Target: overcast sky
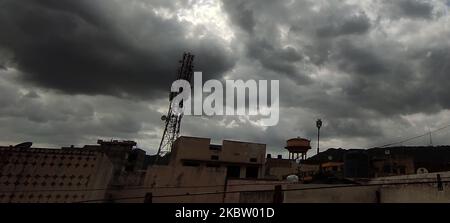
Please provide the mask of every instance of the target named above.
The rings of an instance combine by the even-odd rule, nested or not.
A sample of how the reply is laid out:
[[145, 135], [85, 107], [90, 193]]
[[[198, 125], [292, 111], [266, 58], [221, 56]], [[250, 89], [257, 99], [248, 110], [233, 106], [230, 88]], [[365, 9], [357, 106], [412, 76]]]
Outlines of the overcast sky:
[[[32, 1], [0, 0], [0, 145], [16, 144], [25, 141], [32, 141], [37, 146], [58, 146], [93, 144], [98, 139], [123, 139], [136, 140], [141, 148], [154, 154], [161, 138], [163, 124], [160, 118], [168, 108], [168, 92], [183, 51], [195, 53], [195, 71], [203, 71], [203, 79], [280, 80], [280, 123], [275, 127], [259, 127], [245, 117], [183, 117], [182, 135], [208, 137], [218, 144], [223, 139], [228, 139], [266, 143], [269, 150], [276, 153], [282, 150], [286, 139], [299, 136], [312, 139], [315, 147], [316, 131], [315, 120], [320, 117], [324, 122], [321, 133], [321, 147], [363, 148], [382, 145], [442, 127], [450, 123], [450, 59], [449, 0], [349, 0], [345, 1], [305, 0], [274, 1], [270, 0], [202, 0], [196, 1], [174, 0], [53, 0]], [[433, 144], [450, 144], [450, 129], [433, 134]], [[429, 145], [429, 137], [412, 140], [406, 145]]]

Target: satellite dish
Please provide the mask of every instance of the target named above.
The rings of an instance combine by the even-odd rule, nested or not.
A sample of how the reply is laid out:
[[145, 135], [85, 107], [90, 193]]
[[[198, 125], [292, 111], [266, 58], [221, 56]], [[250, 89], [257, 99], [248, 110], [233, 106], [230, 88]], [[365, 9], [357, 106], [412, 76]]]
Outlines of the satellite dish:
[[26, 149], [30, 148], [32, 146], [32, 142], [23, 142], [25, 143], [21, 143], [14, 146], [15, 148]]
[[421, 167], [417, 169], [417, 174], [424, 174], [429, 173], [427, 169], [422, 167]]
[[299, 177], [296, 175], [290, 175], [288, 176], [287, 176], [286, 180], [289, 182], [299, 182]]

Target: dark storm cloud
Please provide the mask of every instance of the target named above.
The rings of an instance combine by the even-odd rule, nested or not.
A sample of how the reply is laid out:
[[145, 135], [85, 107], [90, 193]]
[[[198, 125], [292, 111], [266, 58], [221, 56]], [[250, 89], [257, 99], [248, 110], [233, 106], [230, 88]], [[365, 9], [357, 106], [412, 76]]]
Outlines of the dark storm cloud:
[[352, 16], [343, 20], [339, 20], [335, 21], [330, 18], [330, 24], [326, 24], [326, 25], [317, 29], [317, 36], [322, 37], [334, 37], [342, 35], [359, 34], [363, 34], [369, 30], [371, 25], [369, 18], [364, 14]]
[[228, 1], [224, 2], [224, 9], [229, 13], [229, 17], [232, 22], [236, 24], [243, 30], [249, 33], [253, 33], [253, 29], [255, 25], [255, 19], [253, 16], [253, 11], [248, 8], [250, 7], [244, 3], [246, 2], [234, 1]]
[[[382, 12], [380, 12], [380, 16], [386, 16], [392, 19], [398, 20], [401, 19], [431, 19], [435, 16], [434, 13], [435, 6], [434, 6], [432, 1], [416, 0], [406, 0], [390, 1], [382, 0]], [[435, 15], [438, 16], [438, 14]]]
[[[262, 66], [279, 74], [293, 74], [289, 78], [296, 81], [301, 76], [311, 81], [293, 84], [283, 78], [285, 77], [272, 75], [272, 78], [281, 80], [281, 105], [285, 108], [306, 109], [316, 116], [328, 120], [326, 139], [351, 139], [351, 137], [384, 138], [389, 130], [379, 120], [389, 120], [393, 123], [401, 123], [402, 128], [410, 127], [409, 123], [404, 123], [403, 116], [420, 113], [431, 115], [448, 108], [448, 85], [444, 78], [448, 76], [448, 38], [444, 37], [438, 38], [430, 34], [429, 41], [425, 38], [405, 41], [400, 39], [417, 38], [418, 31], [432, 24], [421, 26], [411, 19], [420, 18], [429, 19], [433, 17], [434, 5], [427, 1], [379, 1], [377, 7], [365, 8], [360, 4], [349, 4], [340, 2], [328, 1], [324, 4], [312, 1], [276, 1], [263, 6], [252, 1], [243, 1], [231, 3], [224, 1], [225, 9], [231, 20], [241, 30], [241, 22], [235, 15], [244, 9], [252, 12], [252, 32], [239, 33], [239, 39], [247, 42], [244, 46], [247, 50], [248, 56], [260, 62]], [[287, 46], [298, 56], [293, 60], [285, 59], [277, 53]], [[314, 125], [303, 127], [303, 134], [314, 135]], [[319, 70], [325, 70], [331, 77], [323, 78], [315, 73]], [[397, 19], [405, 18], [409, 20], [409, 24], [395, 23]], [[298, 120], [299, 126], [306, 125], [304, 121]], [[378, 19], [387, 14], [383, 21]], [[286, 27], [289, 31], [282, 35]], [[416, 27], [408, 29], [408, 25]], [[407, 38], [403, 32], [408, 32]], [[311, 79], [311, 74], [317, 78]], [[434, 30], [440, 32], [444, 30]]]
[[[310, 1], [266, 1], [262, 2], [234, 0], [236, 1], [223, 1], [224, 9], [232, 23], [239, 29], [246, 32], [237, 32], [239, 41], [244, 43], [244, 49], [248, 57], [256, 60], [267, 69], [285, 75], [285, 77], [303, 85], [312, 83], [304, 66], [306, 56], [315, 63], [319, 64], [325, 61], [328, 55], [333, 39], [341, 36], [354, 35], [363, 35], [371, 29], [371, 22], [365, 13], [358, 7], [342, 3], [330, 3], [319, 12], [311, 11], [316, 2]], [[236, 16], [242, 14], [249, 16]]]
[[[160, 117], [167, 105], [166, 93], [176, 70], [176, 63], [184, 50], [190, 50], [196, 55], [195, 68], [204, 72], [204, 80], [214, 77], [220, 79], [224, 73], [232, 79], [280, 80], [280, 124], [265, 129], [242, 117], [198, 117], [186, 116], [183, 120], [182, 134], [207, 137], [219, 142], [223, 139], [230, 139], [266, 143], [271, 151], [281, 151], [286, 139], [299, 136], [314, 139], [317, 133], [314, 120], [321, 117], [324, 122], [321, 145], [335, 147], [363, 146], [389, 142], [393, 139], [427, 131], [427, 127], [437, 128], [449, 121], [450, 95], [448, 76], [450, 72], [448, 16], [444, 13], [448, 8], [448, 1], [319, 1], [223, 0], [219, 18], [227, 17], [229, 24], [217, 24], [213, 32], [206, 27], [177, 19], [169, 14], [181, 8], [190, 8], [196, 1], [87, 1], [49, 1], [29, 2], [8, 0], [0, 3], [0, 25], [4, 31], [0, 35], [0, 72], [6, 73], [16, 71], [22, 79], [12, 78], [0, 83], [0, 103], [7, 106], [0, 107], [0, 141], [19, 141], [23, 139], [61, 143], [93, 142], [96, 137], [135, 139], [151, 144], [153, 150], [158, 144], [162, 128]], [[118, 99], [114, 97], [160, 97], [149, 105], [139, 101]], [[109, 94], [114, 96], [66, 95], [47, 88], [74, 94]], [[230, 43], [217, 36], [224, 33], [231, 35]]]
[[287, 47], [283, 48], [274, 46], [264, 40], [259, 41], [255, 40], [248, 43], [248, 50], [247, 54], [249, 57], [257, 59], [263, 67], [276, 72], [280, 74], [284, 74], [287, 78], [291, 78], [303, 84], [309, 81], [298, 69], [296, 65], [297, 62], [301, 62], [303, 56], [293, 47]]
[[[352, 74], [350, 82], [343, 87], [344, 91], [351, 101], [360, 107], [373, 110], [386, 117], [411, 114], [420, 112], [432, 114], [438, 112], [443, 109], [448, 109], [448, 101], [445, 97], [448, 93], [448, 84], [444, 80], [449, 71], [448, 66], [448, 50], [449, 48], [445, 42], [434, 42], [440, 46], [436, 49], [416, 47], [427, 43], [418, 43], [407, 51], [404, 50], [394, 42], [384, 42], [380, 40], [376, 46], [366, 45], [366, 48], [359, 49], [354, 53], [354, 45], [349, 46], [344, 44], [348, 49], [352, 49], [350, 52], [344, 51], [336, 55], [351, 65], [343, 68], [351, 67], [354, 69], [342, 69], [348, 73]], [[364, 53], [358, 52], [362, 49]]]
[[424, 73], [430, 74], [430, 76], [426, 76], [422, 78], [425, 88], [421, 88], [424, 90], [429, 91], [425, 96], [426, 100], [433, 101], [437, 103], [443, 109], [450, 109], [450, 84], [449, 80], [450, 70], [450, 46], [444, 46], [446, 47], [430, 49], [427, 59], [422, 62], [423, 68], [422, 67]]
[[[223, 8], [227, 13], [230, 20], [236, 27], [235, 31], [239, 36], [239, 44], [243, 44], [243, 51], [246, 57], [256, 60], [266, 69], [278, 73], [284, 77], [295, 81], [302, 84], [308, 83], [310, 80], [298, 67], [304, 57], [295, 47], [289, 46], [285, 46], [279, 43], [280, 36], [281, 31], [277, 25], [279, 20], [283, 20], [290, 15], [286, 14], [283, 15], [284, 8], [277, 3], [272, 1], [263, 1], [259, 2], [247, 1], [238, 1], [223, 1]], [[267, 17], [261, 16], [265, 13], [268, 13]], [[273, 15], [275, 18], [268, 18]]]
[[329, 120], [327, 125], [328, 127], [327, 135], [334, 137], [364, 137], [368, 138], [371, 137], [380, 136], [384, 133], [380, 128], [368, 122], [361, 122], [361, 120], [357, 118], [341, 119]]
[[376, 55], [372, 49], [367, 46], [360, 47], [353, 45], [350, 41], [346, 40], [339, 43], [338, 52], [336, 59], [340, 68], [341, 69], [349, 73], [355, 74], [366, 75], [374, 75], [388, 72], [386, 66], [388, 62], [383, 60], [382, 55]]
[[417, 0], [399, 0], [401, 1], [396, 1], [395, 5], [396, 4], [397, 4], [400, 10], [401, 14], [400, 16], [405, 16], [415, 18], [431, 18], [432, 16], [433, 7], [429, 2]]
[[240, 28], [249, 33], [253, 33], [253, 29], [255, 25], [255, 19], [254, 21], [253, 11], [248, 8], [250, 7], [244, 3], [246, 2], [234, 1], [226, 1], [224, 5], [224, 9], [228, 12], [230, 16], [229, 17], [231, 21], [239, 26]]
[[173, 18], [162, 18], [150, 10], [145, 11], [128, 5], [124, 7], [109, 1], [71, 1], [49, 0], [32, 2], [8, 0], [1, 3], [0, 14], [0, 25], [3, 30], [0, 39], [0, 46], [12, 52], [14, 62], [19, 70], [23, 72], [22, 79], [47, 87], [69, 93], [94, 94], [108, 94], [118, 96], [131, 96], [135, 95], [148, 98], [161, 91], [167, 91], [170, 82], [174, 79], [176, 70], [183, 51], [190, 51], [196, 55], [198, 62], [194, 68], [212, 77], [220, 75], [234, 65], [234, 58], [219, 40], [211, 35], [199, 40], [196, 36], [187, 39], [190, 23], [180, 22]]
[[[0, 119], [0, 140], [3, 146], [5, 142], [18, 143], [24, 141], [32, 141], [38, 145], [65, 146], [73, 144], [81, 145], [95, 143], [98, 138], [109, 139], [113, 138], [120, 139], [139, 140], [141, 147], [145, 141], [150, 141], [154, 139], [159, 126], [154, 124], [148, 125], [148, 123], [160, 123], [159, 113], [149, 107], [144, 103], [104, 96], [71, 96], [56, 94], [40, 90], [28, 89], [23, 89], [17, 83], [6, 78], [12, 74], [0, 71]], [[149, 151], [154, 149], [150, 144], [143, 147]]]

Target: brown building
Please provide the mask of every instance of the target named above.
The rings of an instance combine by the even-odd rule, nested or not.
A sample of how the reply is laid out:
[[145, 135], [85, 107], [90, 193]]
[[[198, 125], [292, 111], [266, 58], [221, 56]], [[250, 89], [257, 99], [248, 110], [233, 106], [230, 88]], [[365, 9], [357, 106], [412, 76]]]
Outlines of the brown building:
[[130, 172], [144, 169], [145, 151], [134, 147], [138, 144], [136, 142], [127, 140], [123, 141], [115, 140], [106, 141], [102, 140], [98, 140], [96, 145], [86, 145], [82, 147], [78, 148], [72, 146], [70, 147], [63, 147], [62, 150], [71, 151], [69, 150], [77, 149], [89, 151], [98, 151], [103, 153], [107, 155], [113, 165], [114, 170], [113, 171], [115, 179], [120, 176], [126, 172]]
[[450, 146], [424, 146], [420, 147], [400, 147], [374, 148], [365, 150], [357, 149], [353, 150], [337, 149], [330, 149], [306, 160], [305, 162], [311, 164], [318, 164], [323, 167], [327, 166], [331, 163], [338, 163], [341, 167], [334, 167], [337, 171], [337, 175], [348, 178], [368, 178], [405, 175], [414, 174], [450, 171]]
[[[145, 195], [152, 194], [152, 202], [225, 202], [230, 199], [233, 201], [239, 201], [239, 197], [236, 197], [232, 194], [225, 195], [221, 192], [230, 188], [234, 190], [240, 187], [231, 185], [240, 182], [246, 182], [250, 181], [254, 184], [263, 181], [266, 147], [264, 144], [241, 142], [227, 140], [223, 140], [222, 145], [217, 145], [211, 144], [211, 140], [207, 138], [188, 137], [182, 136], [177, 139], [171, 152], [169, 161], [167, 165], [152, 165], [148, 167], [145, 178], [144, 184], [136, 187], [127, 187], [122, 190], [117, 190], [111, 191], [111, 196], [118, 199], [122, 202], [143, 202], [142, 198], [131, 200], [125, 199], [128, 197], [144, 197]], [[209, 193], [206, 195], [194, 195], [198, 193]]]
[[[167, 165], [153, 165], [146, 168], [145, 163], [148, 158], [143, 150], [135, 148], [136, 143], [132, 141], [105, 141], [99, 140], [97, 145], [88, 145], [81, 147], [65, 147], [61, 149], [31, 148], [31, 142], [14, 146], [0, 147], [0, 202], [70, 202], [143, 202], [145, 195], [151, 193], [161, 196], [179, 194], [186, 194], [222, 191], [227, 188], [234, 189], [241, 188], [240, 182], [252, 182], [258, 184], [263, 183], [266, 146], [262, 144], [224, 140], [222, 145], [214, 145], [210, 143], [210, 139], [187, 137], [180, 137], [176, 142]], [[189, 196], [162, 198], [155, 197], [155, 202], [223, 202], [227, 199], [231, 201], [239, 200], [239, 196], [233, 195], [225, 197], [222, 193], [203, 196]], [[129, 200], [129, 196], [141, 198]]]
[[109, 159], [104, 153], [97, 151], [91, 151], [79, 149], [66, 150], [56, 149], [30, 148], [16, 147], [0, 147], [0, 203], [39, 203], [76, 202], [86, 200], [104, 199], [106, 191], [112, 176], [113, 170], [113, 166]]
[[[291, 182], [272, 176], [268, 178], [266, 165], [273, 165], [269, 169], [278, 173], [298, 173], [297, 164], [294, 160], [274, 159], [265, 159], [266, 148], [264, 144], [224, 140], [222, 145], [213, 145], [208, 138], [184, 137], [179, 137], [175, 143], [170, 155], [170, 161], [165, 165], [153, 165], [148, 167], [144, 184], [136, 187], [128, 187], [118, 190], [111, 190], [111, 197], [118, 202], [142, 202], [146, 200], [149, 202], [160, 203], [172, 202], [181, 203], [191, 202], [196, 203], [261, 202], [272, 201], [274, 196], [272, 191], [275, 186], [301, 184], [297, 182]], [[253, 196], [255, 191], [267, 191], [262, 195]]]
[[373, 177], [382, 177], [393, 176], [404, 175], [415, 174], [414, 161], [412, 157], [401, 155], [395, 155], [393, 156], [376, 158], [372, 159], [372, 173]]
[[210, 139], [203, 138], [187, 137], [184, 136], [177, 139], [171, 154], [170, 165], [177, 167], [181, 166], [219, 168], [225, 168], [228, 178], [262, 178], [264, 175], [264, 168], [266, 148], [265, 144], [250, 143], [234, 141], [224, 140], [222, 145], [214, 145], [210, 143]]
[[145, 156], [145, 151], [135, 148], [136, 143], [132, 141], [121, 141], [115, 140], [107, 141], [99, 140], [97, 145], [87, 145], [79, 148], [72, 146], [59, 149], [39, 148], [31, 148], [32, 143], [24, 143], [14, 146], [0, 147], [0, 202], [48, 202], [52, 203], [59, 202], [77, 202], [89, 200], [96, 200], [101, 201], [108, 198], [110, 193], [108, 191], [118, 186], [137, 185], [142, 184], [145, 174], [143, 167]]
[[266, 159], [266, 163], [265, 168], [266, 177], [269, 178], [281, 180], [286, 179], [287, 176], [294, 174], [299, 174], [300, 170], [300, 165], [293, 160], [289, 159], [283, 159], [282, 155], [278, 155], [277, 158], [272, 158], [271, 154], [268, 154]]
[[326, 162], [321, 164], [320, 167], [321, 171], [325, 172], [326, 173], [339, 173], [344, 171], [344, 163], [342, 162], [335, 162], [329, 161], [331, 162]]

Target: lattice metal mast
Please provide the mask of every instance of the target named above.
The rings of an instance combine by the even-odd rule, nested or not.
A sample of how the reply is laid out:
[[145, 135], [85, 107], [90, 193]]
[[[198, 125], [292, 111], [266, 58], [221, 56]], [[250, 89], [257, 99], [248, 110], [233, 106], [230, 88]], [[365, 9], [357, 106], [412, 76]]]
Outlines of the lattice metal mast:
[[[174, 92], [170, 92], [169, 97], [169, 107], [167, 115], [162, 116], [161, 118], [165, 123], [165, 128], [161, 140], [157, 154], [157, 158], [163, 156], [167, 153], [171, 151], [173, 145], [175, 140], [179, 137], [180, 130], [183, 113], [179, 114], [173, 112], [173, 98], [179, 94]], [[177, 72], [177, 76], [176, 80], [185, 80], [191, 83], [192, 78], [193, 74], [193, 63], [194, 55], [188, 53], [184, 53]], [[182, 107], [182, 101], [179, 106]]]

